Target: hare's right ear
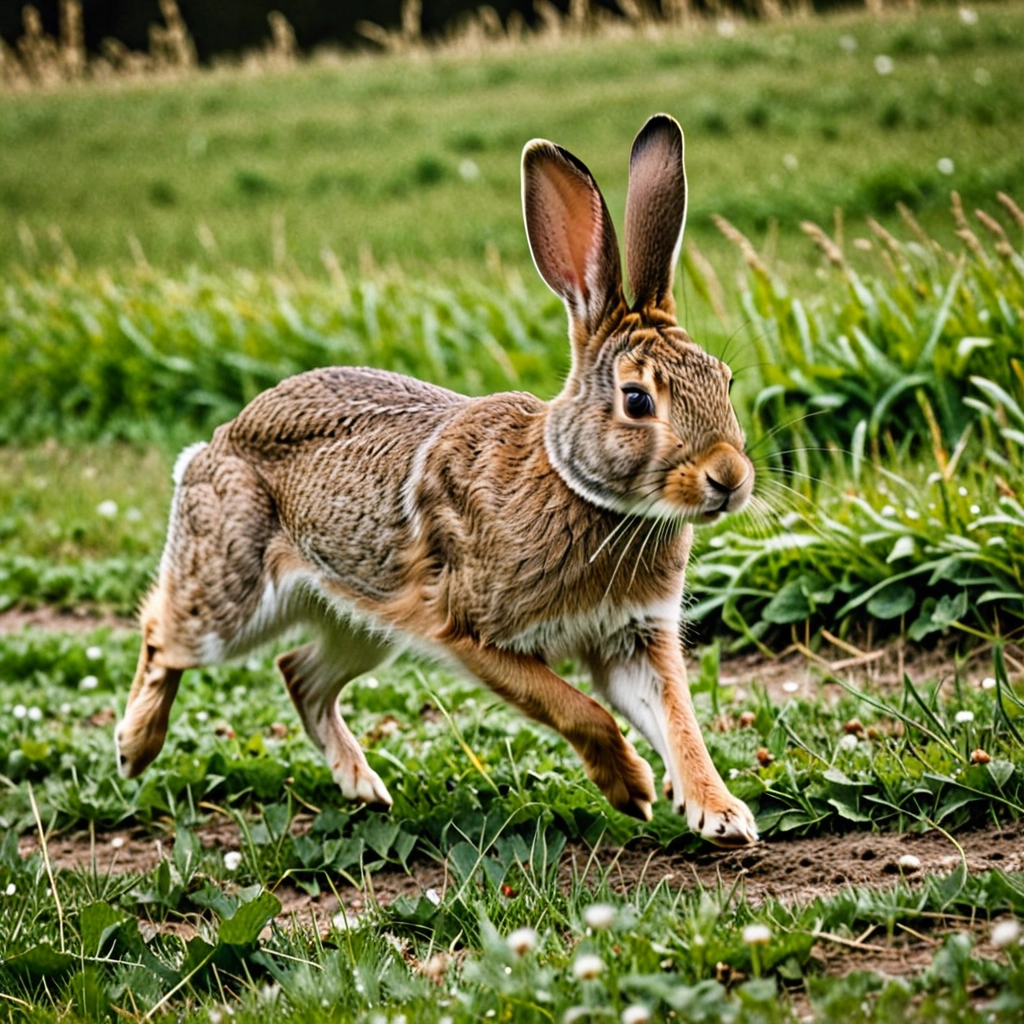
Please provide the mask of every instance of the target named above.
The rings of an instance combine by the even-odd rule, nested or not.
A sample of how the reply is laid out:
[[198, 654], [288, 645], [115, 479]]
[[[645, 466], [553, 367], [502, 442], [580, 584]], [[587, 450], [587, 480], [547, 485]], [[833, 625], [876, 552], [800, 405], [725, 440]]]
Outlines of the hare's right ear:
[[602, 196], [592, 176], [583, 163], [562, 148], [544, 140], [533, 140], [524, 147], [522, 163], [523, 208], [527, 234], [534, 263], [545, 282], [565, 303], [569, 315], [571, 335], [577, 346], [584, 346], [607, 314], [622, 299], [622, 282], [619, 253], [615, 232]]

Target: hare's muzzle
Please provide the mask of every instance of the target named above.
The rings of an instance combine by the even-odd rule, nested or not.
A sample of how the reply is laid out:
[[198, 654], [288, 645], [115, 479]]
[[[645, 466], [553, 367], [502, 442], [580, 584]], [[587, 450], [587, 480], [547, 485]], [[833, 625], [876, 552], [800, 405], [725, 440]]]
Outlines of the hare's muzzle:
[[752, 492], [755, 476], [753, 466], [748, 457], [730, 444], [723, 442], [714, 446], [698, 467], [702, 485], [702, 514], [707, 521], [713, 521], [723, 514], [739, 511], [747, 502]]

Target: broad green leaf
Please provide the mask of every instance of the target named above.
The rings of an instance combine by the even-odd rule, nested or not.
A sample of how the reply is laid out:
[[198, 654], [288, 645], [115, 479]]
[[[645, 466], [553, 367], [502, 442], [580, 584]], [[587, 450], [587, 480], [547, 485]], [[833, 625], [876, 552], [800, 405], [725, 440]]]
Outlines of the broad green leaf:
[[230, 945], [245, 946], [254, 943], [265, 925], [281, 911], [281, 902], [271, 893], [264, 891], [254, 899], [241, 905], [232, 917], [221, 921], [218, 933], [221, 941]]
[[912, 586], [905, 584], [895, 584], [878, 593], [867, 602], [867, 611], [876, 618], [885, 619], [895, 618], [906, 613], [914, 606], [916, 599], [916, 592]]

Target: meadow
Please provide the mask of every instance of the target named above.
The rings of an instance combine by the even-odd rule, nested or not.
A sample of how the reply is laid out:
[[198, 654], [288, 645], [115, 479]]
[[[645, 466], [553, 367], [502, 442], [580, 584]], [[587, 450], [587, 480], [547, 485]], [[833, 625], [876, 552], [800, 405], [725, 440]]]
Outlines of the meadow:
[[[889, 14], [544, 39], [482, 50], [323, 58], [258, 75], [234, 69], [5, 95], [0, 114], [0, 926], [0, 1020], [349, 1020], [356, 1021], [1018, 1021], [1024, 1011], [1024, 326], [1024, 169], [1019, 146], [1024, 6], [1016, 3]], [[764, 841], [755, 851], [709, 853], [662, 801], [646, 826], [609, 811], [566, 745], [465, 680], [407, 658], [346, 689], [342, 711], [396, 800], [391, 815], [341, 804], [327, 767], [304, 736], [267, 653], [185, 678], [162, 757], [137, 781], [118, 777], [110, 739], [137, 657], [130, 617], [160, 557], [174, 455], [285, 375], [328, 363], [376, 364], [477, 394], [515, 387], [553, 396], [567, 364], [563, 310], [532, 271], [519, 210], [518, 151], [537, 134], [562, 142], [591, 166], [620, 225], [628, 143], [648, 113], [671, 111], [686, 129], [691, 205], [677, 294], [683, 324], [736, 370], [734, 397], [761, 480], [751, 510], [702, 532], [691, 567], [687, 614], [694, 699], [716, 766], [755, 811]]]

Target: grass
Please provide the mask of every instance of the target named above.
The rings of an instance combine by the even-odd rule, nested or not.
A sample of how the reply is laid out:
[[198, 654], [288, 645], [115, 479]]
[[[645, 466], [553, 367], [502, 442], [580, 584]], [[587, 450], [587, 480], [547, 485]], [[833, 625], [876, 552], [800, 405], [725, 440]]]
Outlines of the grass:
[[[135, 639], [103, 631], [80, 639], [31, 632], [0, 641], [0, 680], [3, 684], [0, 821], [8, 838], [0, 849], [0, 987], [9, 1019], [21, 1019], [23, 1003], [71, 1020], [103, 1018], [115, 1006], [138, 1016], [165, 1005], [191, 1021], [226, 1011], [245, 1020], [274, 1012], [367, 1021], [384, 1008], [417, 1020], [560, 1019], [573, 1007], [645, 1005], [659, 1019], [673, 1009], [711, 1021], [795, 1020], [800, 1003], [850, 1019], [887, 1019], [894, 1005], [921, 1022], [940, 1005], [955, 1021], [1011, 1020], [1021, 1006], [1024, 963], [1014, 948], [978, 956], [990, 920], [1024, 913], [1019, 874], [968, 875], [963, 868], [881, 892], [855, 889], [805, 902], [755, 901], [740, 888], [686, 889], [641, 883], [626, 897], [594, 859], [566, 887], [555, 867], [567, 842], [598, 847], [645, 834], [690, 851], [696, 846], [664, 806], [647, 827], [608, 811], [565, 745], [468, 684], [405, 660], [346, 692], [344, 712], [397, 801], [391, 816], [338, 806], [328, 769], [301, 733], [269, 659], [190, 676], [182, 690], [162, 758], [143, 779], [126, 782], [115, 775], [106, 721], [132, 667]], [[972, 821], [1005, 820], [1024, 814], [1024, 705], [1002, 677], [994, 689], [966, 683], [848, 694], [835, 703], [813, 696], [777, 703], [762, 691], [721, 687], [714, 652], [707, 652], [694, 685], [698, 714], [708, 731], [716, 760], [756, 810], [763, 833], [771, 836], [873, 827], [939, 827], [954, 835]], [[432, 860], [444, 863], [448, 880], [443, 895], [400, 899], [314, 932], [299, 924], [265, 927], [281, 910], [274, 892], [295, 884], [314, 894], [393, 865], [404, 870]], [[823, 934], [852, 943], [870, 927], [893, 930], [896, 924], [936, 931], [937, 957], [929, 970], [889, 983], [854, 976], [827, 984], [813, 950]], [[90, 867], [52, 873], [45, 851], [19, 857], [14, 839], [22, 831], [49, 833], [139, 823], [175, 830], [174, 848], [154, 868], [118, 874], [99, 835]], [[211, 816], [235, 822], [234, 837], [203, 848], [196, 837]], [[597, 902], [615, 908], [607, 924], [587, 924], [587, 907]], [[764, 947], [745, 942], [743, 929], [756, 922], [770, 929]], [[520, 928], [532, 929], [519, 953], [506, 940]], [[970, 752], [982, 746], [992, 760], [971, 766]]]
[[[998, 188], [1021, 195], [1024, 171], [1017, 143], [1017, 114], [1024, 101], [1019, 73], [1024, 7], [1017, 3], [979, 6], [977, 24], [965, 24], [953, 8], [932, 8], [919, 18], [894, 14], [883, 20], [857, 15], [764, 25], [739, 24], [735, 36], [722, 37], [709, 26], [642, 37], [602, 37], [478, 54], [444, 53], [321, 61], [255, 77], [233, 70], [194, 75], [178, 81], [103, 84], [7, 96], [0, 112], [0, 146], [18, 157], [0, 166], [0, 267], [73, 260], [91, 269], [145, 259], [166, 271], [231, 264], [262, 270], [296, 264], [308, 273], [320, 267], [325, 247], [352, 273], [367, 258], [445, 280], [473, 278], [489, 258], [525, 273], [529, 267], [519, 208], [518, 158], [525, 140], [542, 135], [566, 145], [593, 169], [620, 224], [625, 195], [626, 142], [654, 110], [673, 112], [687, 131], [691, 192], [690, 237], [715, 254], [723, 251], [708, 215], [722, 213], [744, 229], [777, 238], [781, 256], [803, 263], [796, 227], [802, 218], [826, 222], [838, 204], [850, 215], [871, 213], [891, 223], [897, 199], [919, 211], [930, 228], [952, 185], [972, 203], [988, 200]], [[878, 74], [875, 61], [885, 55], [894, 63], [890, 74]], [[952, 175], [937, 169], [941, 159], [953, 160]]]

